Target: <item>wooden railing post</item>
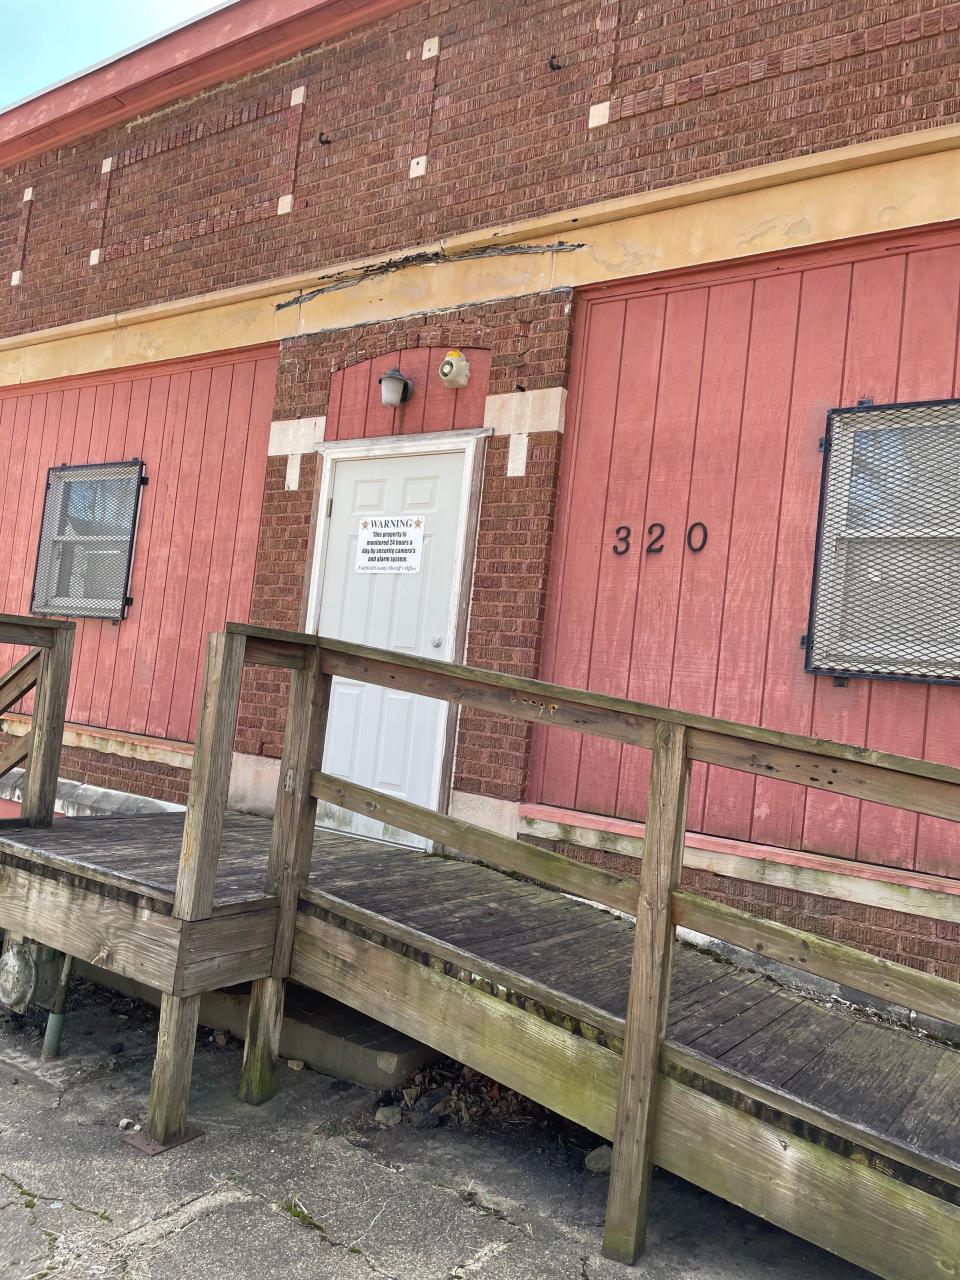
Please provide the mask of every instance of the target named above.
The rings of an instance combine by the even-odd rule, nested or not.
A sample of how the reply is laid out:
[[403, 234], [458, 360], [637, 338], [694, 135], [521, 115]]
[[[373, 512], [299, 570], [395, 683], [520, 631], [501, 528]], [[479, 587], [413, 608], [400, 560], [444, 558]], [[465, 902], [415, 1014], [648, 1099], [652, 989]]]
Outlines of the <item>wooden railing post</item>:
[[267, 875], [267, 892], [278, 897], [279, 913], [272, 974], [254, 983], [250, 1000], [240, 1094], [242, 1100], [259, 1105], [271, 1096], [283, 1015], [286, 979], [289, 974], [300, 892], [309, 874], [315, 829], [316, 799], [311, 793], [312, 772], [321, 765], [332, 678], [321, 670], [322, 651], [318, 646], [308, 652], [304, 669], [293, 671]]
[[75, 632], [72, 625], [59, 627], [52, 631], [52, 645], [43, 649], [40, 672], [32, 717], [32, 727], [22, 795], [21, 816], [31, 827], [46, 827], [52, 825], [70, 679], [72, 656]]
[[653, 762], [625, 1033], [623, 1060], [603, 1246], [605, 1256], [631, 1265], [643, 1250], [646, 1230], [660, 1050], [666, 1027], [671, 977], [674, 930], [671, 914], [671, 896], [681, 877], [689, 778], [685, 727], [658, 721], [654, 733]]
[[[174, 916], [186, 921], [208, 918], [212, 913], [216, 875], [228, 790], [245, 649], [244, 635], [216, 633], [210, 635], [206, 655], [203, 695], [195, 745], [173, 912]], [[147, 1140], [162, 1147], [184, 1137], [200, 999], [199, 995], [183, 997], [166, 994], [162, 995], [160, 1027], [145, 1129]]]

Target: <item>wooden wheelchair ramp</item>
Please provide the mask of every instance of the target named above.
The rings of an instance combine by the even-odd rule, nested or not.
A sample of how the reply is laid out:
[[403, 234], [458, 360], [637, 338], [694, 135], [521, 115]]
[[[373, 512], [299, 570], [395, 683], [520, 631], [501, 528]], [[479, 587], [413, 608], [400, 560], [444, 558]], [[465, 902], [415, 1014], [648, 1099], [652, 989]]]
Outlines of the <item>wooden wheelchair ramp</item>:
[[[960, 771], [310, 637], [233, 626], [212, 640], [187, 814], [74, 821], [0, 831], [0, 927], [145, 981], [162, 992], [161, 1029], [148, 1114], [149, 1136], [160, 1145], [184, 1136], [199, 992], [249, 979], [254, 983], [240, 1096], [258, 1104], [270, 1097], [285, 983], [289, 977], [411, 1034], [613, 1141], [614, 1155], [604, 1246], [608, 1255], [632, 1262], [643, 1247], [651, 1165], [659, 1165], [890, 1280], [931, 1280], [960, 1275], [960, 1053], [948, 1045], [815, 1000], [674, 941], [678, 923], [955, 1024], [960, 1022], [960, 989], [957, 985], [679, 891], [687, 782], [691, 760], [711, 761], [952, 818], [960, 818]], [[653, 769], [640, 884], [319, 773], [331, 676], [372, 681], [532, 720], [544, 720], [652, 749]], [[286, 739], [274, 820], [224, 812], [243, 662], [288, 668], [293, 673]], [[405, 828], [443, 847], [435, 854], [313, 828], [318, 797]], [[935, 920], [956, 920], [960, 894], [917, 889], [906, 907]], [[843, 896], [870, 903], [871, 883], [852, 879]], [[823, 896], [836, 892], [836, 871], [823, 876]]]

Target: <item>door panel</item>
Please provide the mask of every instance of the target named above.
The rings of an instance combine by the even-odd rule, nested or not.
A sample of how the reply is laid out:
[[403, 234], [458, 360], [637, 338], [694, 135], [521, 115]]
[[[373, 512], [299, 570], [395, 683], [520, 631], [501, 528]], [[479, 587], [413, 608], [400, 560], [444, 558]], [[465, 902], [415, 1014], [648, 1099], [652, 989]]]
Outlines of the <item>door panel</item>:
[[[328, 518], [316, 630], [323, 635], [415, 655], [452, 660], [459, 586], [457, 576], [463, 532], [460, 527], [466, 456], [458, 451], [332, 461], [332, 511]], [[437, 806], [446, 717], [446, 703], [338, 678], [334, 679], [323, 768], [330, 773], [428, 807]], [[417, 572], [358, 572], [358, 542], [365, 517], [412, 517], [423, 521], [422, 551]], [[380, 825], [350, 814], [350, 830], [384, 834]], [[342, 811], [322, 810], [319, 820], [343, 826]]]

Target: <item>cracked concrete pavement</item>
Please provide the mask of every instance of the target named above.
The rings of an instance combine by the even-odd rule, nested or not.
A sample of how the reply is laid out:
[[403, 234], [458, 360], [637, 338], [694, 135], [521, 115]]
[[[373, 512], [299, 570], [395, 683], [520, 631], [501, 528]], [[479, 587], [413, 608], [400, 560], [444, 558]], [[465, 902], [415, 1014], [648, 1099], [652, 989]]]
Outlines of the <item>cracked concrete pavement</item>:
[[120, 1119], [143, 1119], [157, 1018], [147, 1007], [87, 987], [84, 1007], [68, 1016], [62, 1060], [40, 1066], [38, 1022], [0, 1016], [0, 1277], [9, 1280], [279, 1280], [625, 1280], [864, 1280], [866, 1274], [676, 1179], [658, 1175], [653, 1190], [648, 1254], [632, 1272], [600, 1258], [599, 1247], [607, 1180], [571, 1168], [540, 1131], [481, 1136], [448, 1129], [377, 1128], [371, 1121], [376, 1095], [307, 1071], [280, 1071], [281, 1091], [266, 1107], [248, 1108], [235, 1099], [241, 1056], [237, 1044], [217, 1047], [202, 1033], [195, 1069], [191, 1119], [204, 1130], [203, 1138], [156, 1158], [143, 1157], [121, 1140]]

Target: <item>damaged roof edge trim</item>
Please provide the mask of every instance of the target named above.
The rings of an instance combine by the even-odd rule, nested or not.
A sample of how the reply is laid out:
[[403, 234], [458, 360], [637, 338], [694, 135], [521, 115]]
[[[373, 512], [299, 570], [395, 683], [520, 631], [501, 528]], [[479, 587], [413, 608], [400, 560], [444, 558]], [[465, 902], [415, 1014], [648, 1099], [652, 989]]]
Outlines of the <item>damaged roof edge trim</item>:
[[587, 244], [558, 241], [548, 245], [517, 244], [484, 246], [449, 255], [445, 250], [421, 251], [369, 265], [358, 270], [340, 273], [332, 277], [330, 281], [275, 305], [276, 312], [306, 303], [322, 295], [339, 290], [354, 287], [368, 280], [416, 266], [434, 265], [481, 258], [539, 254], [567, 253], [585, 248]]

